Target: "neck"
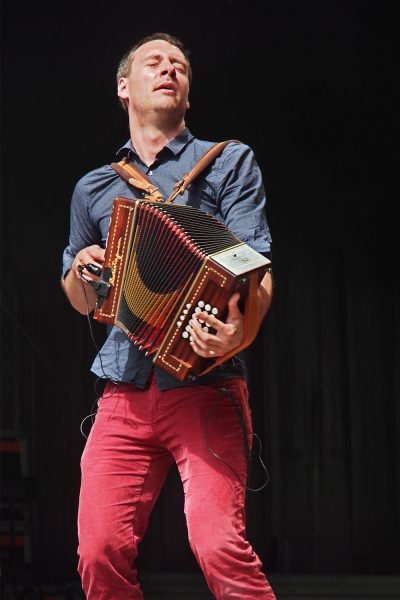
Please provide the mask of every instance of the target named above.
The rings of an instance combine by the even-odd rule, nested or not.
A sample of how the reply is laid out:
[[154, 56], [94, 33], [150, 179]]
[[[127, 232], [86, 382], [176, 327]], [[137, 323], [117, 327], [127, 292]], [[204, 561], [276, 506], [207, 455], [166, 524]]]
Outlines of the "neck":
[[181, 131], [185, 128], [185, 123], [183, 119], [175, 123], [149, 123], [141, 122], [136, 116], [131, 114], [130, 117], [130, 133], [132, 142], [138, 154], [145, 164], [149, 166], [153, 163], [158, 152], [172, 139]]

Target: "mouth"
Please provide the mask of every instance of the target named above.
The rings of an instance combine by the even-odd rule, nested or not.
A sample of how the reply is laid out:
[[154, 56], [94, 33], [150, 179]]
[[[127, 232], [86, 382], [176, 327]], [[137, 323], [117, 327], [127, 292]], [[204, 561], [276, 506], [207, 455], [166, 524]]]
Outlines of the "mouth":
[[165, 91], [171, 93], [175, 93], [176, 91], [176, 86], [171, 82], [163, 82], [162, 84], [158, 85], [155, 89], [155, 91]]

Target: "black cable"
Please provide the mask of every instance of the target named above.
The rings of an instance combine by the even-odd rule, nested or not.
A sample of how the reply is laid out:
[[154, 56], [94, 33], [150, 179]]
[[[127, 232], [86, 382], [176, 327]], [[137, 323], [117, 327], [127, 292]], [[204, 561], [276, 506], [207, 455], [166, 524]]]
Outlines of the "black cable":
[[85, 286], [82, 280], [86, 281], [83, 277], [82, 270], [80, 270], [81, 282], [82, 287], [85, 298], [86, 306], [86, 315], [89, 327], [89, 329], [92, 341], [99, 356], [100, 363], [101, 367], [104, 377], [100, 377], [97, 379], [105, 379], [110, 381], [115, 384], [118, 384], [111, 377], [106, 374], [103, 365], [101, 354], [94, 336], [91, 320], [90, 318], [89, 303], [86, 291]]
[[252, 431], [251, 435], [247, 430], [244, 418], [241, 404], [237, 400], [237, 396], [226, 388], [215, 388], [228, 394], [238, 415], [243, 433], [243, 440], [244, 450], [247, 462], [250, 463], [252, 456], [248, 441], [248, 436], [250, 435], [258, 441], [259, 446], [258, 459], [261, 465], [262, 469], [266, 475], [266, 480], [259, 488], [253, 488], [247, 485], [247, 483], [242, 480], [239, 475], [233, 467], [218, 454], [213, 450], [209, 443], [207, 430], [208, 422], [215, 409], [217, 408], [218, 404], [213, 405], [207, 414], [204, 424], [204, 432], [206, 444], [208, 449], [213, 455], [217, 459], [225, 465], [231, 471], [242, 486], [249, 491], [258, 492], [264, 489], [268, 485], [270, 478], [268, 471], [261, 457], [262, 449], [262, 444], [258, 435]]
[[[89, 303], [86, 291], [85, 286], [82, 280], [85, 280], [82, 273], [83, 269], [79, 269], [81, 278], [81, 282], [86, 304], [86, 317], [88, 322], [91, 339], [98, 354], [101, 367], [104, 377], [98, 376], [93, 386], [96, 398], [92, 405], [90, 414], [83, 419], [80, 425], [80, 431], [85, 438], [89, 437], [83, 432], [83, 425], [87, 419], [91, 418], [92, 427], [94, 423], [94, 418], [97, 414], [97, 410], [95, 410], [95, 406], [100, 397], [108, 398], [112, 397], [115, 393], [118, 383], [106, 374], [103, 365], [101, 353], [94, 336], [91, 320], [90, 318]], [[104, 381], [105, 379], [115, 385], [110, 394], [104, 395], [102, 390], [101, 393], [96, 389], [100, 381]]]

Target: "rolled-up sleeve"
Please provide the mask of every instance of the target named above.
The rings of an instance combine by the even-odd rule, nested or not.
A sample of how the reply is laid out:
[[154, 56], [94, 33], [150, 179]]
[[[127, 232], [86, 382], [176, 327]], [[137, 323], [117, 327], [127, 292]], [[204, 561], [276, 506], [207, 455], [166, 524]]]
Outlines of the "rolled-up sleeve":
[[89, 213], [90, 197], [83, 178], [76, 185], [71, 199], [69, 243], [64, 250], [62, 260], [62, 276], [64, 277], [69, 270], [76, 254], [82, 249], [91, 245], [101, 243], [98, 230], [93, 223]]
[[265, 212], [266, 196], [261, 172], [251, 148], [241, 143], [228, 145], [221, 157], [221, 165], [218, 176], [219, 181], [216, 189], [217, 195], [218, 210], [222, 218], [227, 225], [240, 239], [259, 252], [271, 252], [272, 240]]

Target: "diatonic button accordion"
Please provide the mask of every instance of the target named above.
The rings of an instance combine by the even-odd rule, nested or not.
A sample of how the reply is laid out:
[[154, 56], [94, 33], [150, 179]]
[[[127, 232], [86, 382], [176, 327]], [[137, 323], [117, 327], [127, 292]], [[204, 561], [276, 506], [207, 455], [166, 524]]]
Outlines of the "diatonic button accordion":
[[[138, 349], [153, 357], [153, 362], [180, 380], [206, 373], [221, 361], [221, 357], [206, 359], [196, 354], [191, 347], [191, 320], [196, 312], [204, 311], [222, 320], [226, 317], [229, 298], [236, 291], [240, 291], [240, 305], [245, 321], [245, 331], [258, 326], [258, 307], [256, 299], [258, 284], [270, 264], [269, 260], [236, 237], [225, 224], [210, 214], [190, 206], [118, 197], [114, 199], [101, 278], [103, 292], [99, 295], [94, 315], [96, 320], [119, 326]], [[205, 318], [201, 324], [205, 331], [215, 332]]]

